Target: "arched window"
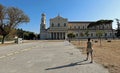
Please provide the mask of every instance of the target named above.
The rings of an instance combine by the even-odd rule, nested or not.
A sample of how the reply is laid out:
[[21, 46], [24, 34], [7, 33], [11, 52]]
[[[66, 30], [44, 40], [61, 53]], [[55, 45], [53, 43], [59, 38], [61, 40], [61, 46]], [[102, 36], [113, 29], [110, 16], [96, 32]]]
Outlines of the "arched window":
[[43, 24], [42, 27], [43, 28], [44, 28]]
[[42, 20], [42, 24], [44, 22], [43, 18]]
[[54, 26], [53, 22], [51, 26], [54, 27]]
[[60, 23], [58, 23], [58, 27], [60, 27]]
[[76, 37], [78, 37], [78, 33], [76, 33]]
[[84, 25], [83, 28], [84, 30]]
[[91, 33], [91, 37], [93, 37], [93, 33]]
[[107, 33], [105, 33], [105, 36], [107, 36]]
[[112, 33], [110, 33], [110, 36], [112, 36]]
[[66, 27], [66, 23], [64, 23], [64, 27]]

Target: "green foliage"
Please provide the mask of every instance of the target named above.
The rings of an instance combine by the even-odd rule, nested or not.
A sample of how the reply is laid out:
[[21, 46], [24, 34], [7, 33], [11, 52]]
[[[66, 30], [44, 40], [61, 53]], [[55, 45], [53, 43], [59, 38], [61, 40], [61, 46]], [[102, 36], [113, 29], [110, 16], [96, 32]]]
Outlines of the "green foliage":
[[87, 27], [87, 28], [95, 26], [98, 26], [104, 24], [109, 24], [113, 22], [113, 20], [99, 20], [95, 22], [91, 22]]
[[2, 36], [0, 36], [0, 43], [2, 39]]
[[81, 32], [80, 35], [82, 38], [84, 35], [84, 33]]
[[89, 34], [89, 30], [86, 30], [85, 33], [85, 34], [88, 38]]
[[23, 38], [23, 33], [25, 32], [21, 29], [17, 29], [17, 33], [16, 34], [19, 38]]
[[103, 36], [104, 32], [103, 30], [97, 30], [96, 34], [100, 40], [100, 47], [101, 45], [101, 37]]
[[71, 33], [69, 33], [68, 35], [67, 33], [67, 37], [71, 39], [75, 37], [75, 34]]
[[97, 30], [96, 34], [99, 38], [103, 36], [104, 32], [103, 30]]
[[117, 31], [116, 35], [119, 39], [120, 37], [120, 21], [119, 23], [120, 20], [116, 18], [117, 24], [117, 28], [116, 32]]
[[32, 33], [34, 32], [26, 31], [21, 29], [17, 29], [17, 36], [20, 38], [24, 38], [22, 39], [29, 40], [38, 39], [37, 34]]
[[119, 37], [120, 37], [120, 29], [117, 29], [117, 31], [116, 36]]

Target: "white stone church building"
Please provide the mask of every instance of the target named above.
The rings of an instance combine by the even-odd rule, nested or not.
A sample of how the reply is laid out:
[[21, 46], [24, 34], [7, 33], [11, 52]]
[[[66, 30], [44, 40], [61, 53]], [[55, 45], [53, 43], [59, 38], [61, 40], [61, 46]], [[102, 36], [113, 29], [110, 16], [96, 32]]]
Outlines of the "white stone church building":
[[[97, 27], [96, 27], [88, 28], [88, 25], [93, 21], [68, 21], [68, 19], [66, 18], [64, 18], [59, 15], [57, 17], [53, 18], [50, 19], [50, 24], [49, 28], [46, 28], [46, 16], [44, 13], [40, 16], [43, 16], [41, 17], [40, 32], [40, 39], [43, 40], [49, 40], [47, 39], [54, 40], [61, 40], [69, 38], [67, 36], [67, 34], [71, 33], [75, 34], [75, 38], [78, 39], [89, 38], [87, 37], [92, 38], [96, 38], [98, 37], [96, 33], [97, 32], [97, 28], [96, 30]], [[104, 37], [110, 38], [115, 37], [115, 32], [112, 28], [112, 22], [109, 24], [105, 25], [103, 25], [105, 24], [101, 25], [101, 29], [102, 30], [104, 31], [104, 35], [103, 33], [102, 37], [106, 36]], [[89, 34], [89, 36], [87, 36], [85, 35], [86, 31], [90, 31], [88, 32]], [[105, 27], [103, 28], [102, 28], [103, 26]]]

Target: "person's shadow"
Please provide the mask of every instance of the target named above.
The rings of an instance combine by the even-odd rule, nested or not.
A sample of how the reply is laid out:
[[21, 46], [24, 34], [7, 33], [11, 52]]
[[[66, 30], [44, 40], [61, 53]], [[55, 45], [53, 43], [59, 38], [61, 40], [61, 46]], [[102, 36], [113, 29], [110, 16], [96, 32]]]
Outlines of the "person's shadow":
[[63, 68], [68, 67], [77, 66], [75, 65], [80, 65], [91, 64], [90, 62], [84, 62], [85, 60], [81, 61], [73, 63], [72, 63], [65, 65], [55, 67], [44, 69], [46, 70], [50, 70]]

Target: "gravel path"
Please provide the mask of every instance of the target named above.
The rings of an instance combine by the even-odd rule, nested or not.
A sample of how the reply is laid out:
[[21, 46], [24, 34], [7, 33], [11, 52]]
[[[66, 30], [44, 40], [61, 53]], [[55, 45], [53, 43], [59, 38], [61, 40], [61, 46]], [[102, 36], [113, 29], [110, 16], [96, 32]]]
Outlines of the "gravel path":
[[82, 55], [80, 51], [73, 46], [73, 45], [68, 43], [67, 41], [61, 42], [54, 42], [40, 41], [36, 41], [38, 42], [29, 43], [25, 43], [17, 45], [12, 45], [8, 46], [0, 47], [0, 73], [109, 73], [107, 69], [103, 68], [103, 66], [94, 62], [95, 63], [88, 63], [91, 61], [84, 61], [85, 57], [85, 55]]

